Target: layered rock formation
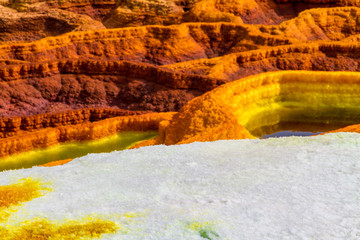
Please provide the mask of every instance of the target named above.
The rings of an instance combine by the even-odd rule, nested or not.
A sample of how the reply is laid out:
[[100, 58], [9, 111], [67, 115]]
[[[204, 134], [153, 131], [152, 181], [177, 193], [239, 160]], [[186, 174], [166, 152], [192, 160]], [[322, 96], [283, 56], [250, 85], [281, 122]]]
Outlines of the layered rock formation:
[[[284, 73], [265, 75], [258, 78], [242, 78], [264, 72], [286, 70], [359, 71], [360, 10], [356, 1], [317, 1], [197, 0], [174, 1], [170, 0], [137, 0], [115, 1], [92, 0], [58, 1], [1, 1], [0, 26], [3, 30], [0, 34], [0, 133], [2, 144], [2, 156], [35, 148], [49, 146], [60, 142], [95, 139], [112, 134], [121, 129], [110, 124], [106, 119], [117, 122], [116, 116], [142, 114], [150, 111], [157, 112], [181, 111], [170, 121], [172, 114], [149, 121], [147, 115], [134, 117], [139, 123], [134, 125], [134, 129], [159, 129], [159, 139], [138, 145], [161, 143], [172, 144], [198, 141], [237, 138], [252, 138], [265, 123], [270, 125], [276, 123], [269, 109], [277, 116], [292, 118], [292, 113], [285, 116], [284, 104], [295, 102], [305, 108], [304, 112], [297, 112], [315, 120], [305, 107], [301, 97], [292, 101], [288, 100], [291, 92], [307, 91], [306, 84], [317, 88], [319, 99], [319, 122], [335, 118], [340, 111], [346, 111], [343, 123], [352, 124], [357, 112], [356, 106], [349, 114], [344, 107], [336, 110], [336, 103], [329, 98], [334, 94], [342, 99], [342, 92], [328, 92], [332, 83], [323, 80], [324, 76], [335, 79], [339, 74], [331, 75], [311, 73], [318, 83], [303, 81], [309, 73]], [[356, 103], [356, 80], [343, 80], [349, 82], [352, 89], [338, 83], [334, 84], [349, 92], [353, 99], [345, 104], [347, 108]], [[239, 81], [232, 91], [218, 86], [235, 80]], [[216, 97], [205, 93], [214, 89]], [[242, 118], [239, 112], [246, 112], [249, 116]], [[288, 83], [290, 78], [298, 79], [293, 83]], [[249, 99], [257, 104], [248, 106]], [[238, 83], [249, 81], [248, 85]], [[190, 105], [185, 104], [194, 98]], [[340, 80], [349, 78], [341, 76]]]
[[[54, 38], [47, 38], [31, 43], [19, 43], [0, 46], [0, 51], [4, 66], [0, 70], [1, 80], [6, 81], [0, 102], [2, 107], [0, 114], [4, 116], [32, 114], [88, 107], [115, 107], [136, 110], [167, 111], [177, 111], [189, 100], [227, 81], [266, 71], [293, 69], [326, 70], [357, 70], [358, 56], [353, 50], [359, 46], [351, 42], [357, 34], [356, 21], [355, 17], [359, 15], [358, 8], [335, 8], [333, 9], [311, 10], [303, 12], [299, 17], [276, 26], [258, 26], [217, 23], [211, 24], [190, 24], [167, 27], [156, 26], [87, 32], [71, 33]], [[146, 62], [154, 65], [172, 63], [166, 66], [170, 71], [152, 66], [126, 62], [118, 63], [113, 61], [127, 59], [134, 61]], [[314, 42], [310, 44], [300, 44], [313, 38], [323, 40], [338, 40], [349, 41], [349, 44], [334, 42]], [[337, 27], [330, 21], [335, 16], [342, 16], [343, 21], [337, 20]], [[303, 22], [308, 22], [307, 29], [301, 27]], [[188, 74], [207, 75], [211, 78]], [[40, 63], [29, 65], [28, 61]], [[102, 61], [82, 60], [84, 58]], [[62, 60], [71, 58], [80, 60]], [[315, 29], [311, 34], [309, 28]]]

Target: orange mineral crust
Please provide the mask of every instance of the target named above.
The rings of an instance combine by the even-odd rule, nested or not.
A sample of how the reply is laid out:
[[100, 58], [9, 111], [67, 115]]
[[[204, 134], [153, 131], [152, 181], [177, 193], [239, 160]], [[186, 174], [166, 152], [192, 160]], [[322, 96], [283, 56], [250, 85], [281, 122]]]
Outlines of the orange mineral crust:
[[47, 167], [51, 167], [61, 165], [63, 165], [73, 160], [74, 159], [66, 159], [62, 160], [56, 161], [51, 162], [41, 165], [38, 166]]
[[344, 132], [353, 132], [360, 133], [360, 124], [354, 124], [356, 125], [352, 125], [342, 128], [327, 132], [326, 133]]
[[254, 138], [250, 133], [264, 126], [275, 125], [280, 123], [299, 122], [307, 123], [312, 122], [318, 123], [329, 121], [338, 121], [351, 123], [358, 120], [360, 115], [360, 100], [359, 96], [360, 90], [360, 74], [352, 72], [322, 72], [300, 71], [282, 71], [257, 75], [238, 80], [219, 87], [191, 101], [176, 114], [165, 128], [162, 141], [166, 144], [178, 144], [199, 141], [208, 141], [222, 139], [233, 139]]

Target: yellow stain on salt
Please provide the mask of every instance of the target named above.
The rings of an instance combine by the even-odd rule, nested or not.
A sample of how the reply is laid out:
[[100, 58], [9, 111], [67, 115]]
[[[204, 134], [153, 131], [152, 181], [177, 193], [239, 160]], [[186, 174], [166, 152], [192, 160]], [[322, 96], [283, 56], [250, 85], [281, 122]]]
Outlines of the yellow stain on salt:
[[188, 227], [188, 228], [192, 230], [197, 231], [205, 227], [210, 227], [210, 223], [208, 222], [193, 222], [189, 224]]
[[51, 190], [47, 187], [43, 187], [43, 185], [40, 180], [35, 180], [31, 178], [25, 178], [20, 180], [16, 183], [10, 185], [0, 186], [0, 209], [7, 208], [14, 205], [18, 205], [22, 203], [41, 196], [42, 195], [41, 190]]
[[48, 185], [43, 183], [39, 180], [35, 180], [31, 178], [24, 178], [13, 184], [2, 186], [0, 186], [0, 223], [6, 220], [12, 213], [16, 211], [18, 206], [22, 205], [23, 203], [39, 197], [43, 195], [47, 191], [51, 190]]
[[112, 221], [99, 219], [95, 219], [73, 220], [67, 222], [61, 223], [56, 222], [47, 220], [47, 219], [38, 218], [26, 221], [19, 226], [13, 227], [8, 230], [8, 236], [4, 240], [36, 239], [42, 240], [51, 239], [57, 240], [84, 239], [99, 238], [103, 234], [116, 232], [120, 227]]
[[[29, 219], [19, 224], [13, 225], [7, 221], [10, 216], [15, 213], [22, 204], [42, 196], [51, 189], [48, 184], [42, 182], [31, 178], [24, 178], [13, 184], [0, 186], [0, 235], [2, 240], [26, 240], [30, 239], [43, 240], [52, 239], [56, 240], [85, 239], [99, 238], [102, 234], [126, 231], [127, 229], [112, 221], [100, 219], [100, 218], [89, 216], [79, 220], [69, 220], [61, 222], [51, 221], [44, 218], [39, 218]], [[136, 215], [129, 214], [125, 217], [135, 217]]]
[[132, 219], [145, 216], [145, 214], [141, 213], [131, 212], [127, 212], [123, 214], [122, 213], [121, 217], [128, 218], [128, 219]]

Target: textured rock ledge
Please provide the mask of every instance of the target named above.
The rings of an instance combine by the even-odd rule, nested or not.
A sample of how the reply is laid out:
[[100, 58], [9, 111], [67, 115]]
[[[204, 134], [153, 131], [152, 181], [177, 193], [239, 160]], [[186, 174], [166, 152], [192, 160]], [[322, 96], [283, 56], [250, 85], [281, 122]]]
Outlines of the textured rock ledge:
[[79, 141], [94, 140], [115, 134], [122, 131], [138, 131], [157, 130], [161, 121], [167, 121], [171, 119], [174, 113], [152, 113], [138, 116], [126, 116], [110, 118], [94, 122], [88, 122], [80, 124], [41, 129], [36, 131], [22, 132], [15, 136], [0, 139], [0, 157], [4, 157], [13, 154], [29, 151], [38, 148], [43, 148], [66, 142], [75, 141]]
[[56, 127], [63, 126], [94, 122], [108, 118], [111, 118], [119, 116], [125, 116], [145, 114], [145, 112], [137, 111], [131, 111], [119, 109], [80, 109], [78, 110], [71, 111], [49, 114], [41, 114], [29, 116], [13, 117], [4, 118], [0, 118], [0, 138], [10, 137], [18, 134], [25, 131], [31, 131], [38, 130], [44, 128]]

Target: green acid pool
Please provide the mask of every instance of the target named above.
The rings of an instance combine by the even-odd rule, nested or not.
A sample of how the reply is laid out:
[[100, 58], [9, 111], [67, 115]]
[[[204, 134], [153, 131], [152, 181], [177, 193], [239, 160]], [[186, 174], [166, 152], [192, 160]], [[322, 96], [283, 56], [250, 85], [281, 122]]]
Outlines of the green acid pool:
[[95, 141], [79, 142], [73, 142], [61, 144], [44, 149], [39, 149], [24, 153], [18, 154], [3, 158], [0, 158], [0, 171], [23, 168], [29, 168], [33, 166], [45, 164], [50, 162], [62, 160], [71, 158], [71, 159], [84, 156], [90, 153], [101, 153], [127, 149], [141, 141], [151, 139], [158, 135], [156, 131], [147, 131], [145, 132], [124, 132]]

